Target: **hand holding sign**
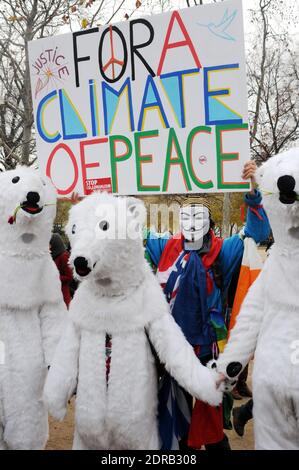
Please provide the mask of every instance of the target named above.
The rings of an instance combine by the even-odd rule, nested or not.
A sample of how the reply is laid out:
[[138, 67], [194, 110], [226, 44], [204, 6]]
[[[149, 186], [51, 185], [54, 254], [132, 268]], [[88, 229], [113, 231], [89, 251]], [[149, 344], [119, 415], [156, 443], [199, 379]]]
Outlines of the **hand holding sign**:
[[246, 180], [249, 179], [251, 180], [251, 192], [254, 192], [255, 176], [255, 175], [257, 168], [256, 164], [253, 160], [249, 160], [251, 161], [246, 162], [243, 169], [242, 178]]
[[79, 196], [80, 195], [76, 192], [73, 192], [71, 196], [70, 200], [72, 204], [73, 205], [74, 205], [80, 202], [83, 198]]

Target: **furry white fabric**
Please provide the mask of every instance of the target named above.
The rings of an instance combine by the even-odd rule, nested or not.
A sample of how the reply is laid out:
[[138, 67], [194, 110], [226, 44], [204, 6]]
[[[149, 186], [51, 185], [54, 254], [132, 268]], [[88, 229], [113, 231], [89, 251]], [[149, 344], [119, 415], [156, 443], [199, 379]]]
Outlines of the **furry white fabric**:
[[[0, 277], [1, 281], [0, 292], [0, 340], [4, 346], [5, 357], [4, 364], [0, 364], [0, 449], [44, 449], [48, 433], [48, 418], [46, 409], [42, 401], [42, 394], [48, 366], [51, 362], [53, 354], [61, 333], [62, 322], [66, 313], [61, 291], [59, 274], [49, 252], [49, 244], [52, 226], [56, 211], [56, 193], [50, 181], [42, 181], [37, 171], [19, 166], [16, 170], [0, 173]], [[13, 215], [16, 208], [21, 205], [26, 209], [27, 196], [29, 192], [39, 194], [40, 200], [31, 204], [38, 210], [43, 208], [41, 212], [32, 214], [19, 208], [14, 219]]]
[[[76, 427], [73, 449], [159, 449], [159, 442], [157, 424], [157, 380], [155, 364], [148, 337], [168, 371], [193, 395], [214, 405], [221, 403], [221, 394], [215, 387], [216, 376], [211, 375], [207, 368], [202, 366], [170, 314], [161, 289], [144, 258], [144, 251], [140, 234], [145, 212], [144, 204], [133, 198], [118, 198], [105, 194], [93, 194], [72, 209], [67, 229], [72, 243], [72, 253], [71, 260], [75, 266], [78, 257], [86, 259], [91, 272], [85, 276], [71, 304], [68, 327], [59, 344], [45, 387], [44, 395], [51, 414], [58, 419], [63, 419], [66, 412], [67, 402], [77, 387], [76, 404]], [[106, 380], [105, 333], [112, 335], [112, 352], [108, 386]], [[120, 233], [126, 234], [126, 228], [136, 237], [120, 237]]]
[[[284, 153], [273, 157], [262, 166], [258, 173], [260, 187], [264, 194], [263, 202], [272, 227], [275, 242], [261, 274], [251, 288], [243, 304], [235, 326], [231, 333], [230, 339], [223, 353], [218, 360], [218, 370], [226, 374], [226, 367], [230, 362], [239, 361], [245, 366], [254, 353], [253, 391], [254, 407], [255, 445], [257, 449], [299, 449], [299, 362], [295, 360], [294, 349], [299, 339], [299, 299], [298, 290], [299, 268], [299, 201], [287, 204], [281, 202], [280, 197], [284, 195], [278, 189], [278, 178], [287, 175], [294, 179], [294, 192], [299, 194], [299, 149], [292, 149]], [[285, 196], [292, 197], [291, 187]]]

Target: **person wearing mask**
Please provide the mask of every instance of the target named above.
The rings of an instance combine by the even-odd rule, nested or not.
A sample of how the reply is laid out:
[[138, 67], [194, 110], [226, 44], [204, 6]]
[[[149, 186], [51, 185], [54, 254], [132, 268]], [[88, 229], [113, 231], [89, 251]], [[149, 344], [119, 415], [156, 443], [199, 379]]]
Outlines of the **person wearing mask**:
[[[207, 201], [200, 197], [189, 196], [180, 211], [181, 234], [167, 240], [148, 236], [146, 249], [152, 261], [157, 267], [157, 276], [169, 304], [171, 312], [200, 361], [205, 365], [212, 359], [216, 359], [224, 345], [227, 333], [225, 317], [228, 291], [233, 275], [240, 267], [243, 254], [245, 237], [251, 237], [258, 243], [266, 239], [270, 231], [268, 219], [261, 204], [261, 193], [253, 189], [244, 196], [248, 207], [246, 224], [241, 233], [224, 240], [215, 236], [213, 229], [213, 223]], [[223, 431], [223, 415], [230, 415], [226, 405], [215, 408], [197, 400], [193, 408], [193, 398], [176, 383], [168, 373], [164, 372], [160, 380], [159, 403], [159, 414], [161, 445], [162, 450], [174, 450], [188, 446], [199, 450], [203, 445], [207, 450], [230, 449], [229, 442]], [[244, 165], [243, 178], [248, 179], [253, 183], [256, 166], [251, 160]]]

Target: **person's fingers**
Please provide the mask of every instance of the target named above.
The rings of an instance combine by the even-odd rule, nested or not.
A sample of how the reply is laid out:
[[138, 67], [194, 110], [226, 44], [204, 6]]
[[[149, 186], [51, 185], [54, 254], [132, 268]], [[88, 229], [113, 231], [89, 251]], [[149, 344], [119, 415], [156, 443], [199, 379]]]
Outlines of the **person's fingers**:
[[81, 198], [77, 192], [73, 192], [70, 199], [73, 205], [79, 203], [82, 198]]
[[70, 197], [72, 203], [74, 203], [77, 197], [77, 193], [73, 192], [71, 195], [71, 199]]
[[256, 167], [254, 163], [253, 165], [244, 165], [243, 172], [254, 172], [256, 171]]
[[242, 178], [245, 179], [254, 178], [256, 171], [256, 165], [254, 164], [252, 165], [245, 165], [243, 169]]
[[250, 169], [256, 170], [257, 167], [254, 161], [250, 161], [245, 163], [243, 168], [245, 169], [243, 170]]
[[251, 174], [246, 174], [241, 177], [245, 180], [254, 179], [254, 174], [253, 174], [249, 173]]

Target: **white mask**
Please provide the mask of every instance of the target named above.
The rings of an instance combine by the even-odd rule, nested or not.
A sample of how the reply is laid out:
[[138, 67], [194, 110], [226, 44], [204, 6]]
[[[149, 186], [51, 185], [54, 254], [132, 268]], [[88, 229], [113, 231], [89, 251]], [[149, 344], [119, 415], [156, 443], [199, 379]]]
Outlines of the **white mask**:
[[210, 219], [209, 212], [208, 208], [200, 204], [185, 206], [180, 209], [180, 227], [185, 239], [185, 249], [190, 250], [197, 250], [201, 248], [203, 244], [203, 238], [208, 232], [210, 228]]

